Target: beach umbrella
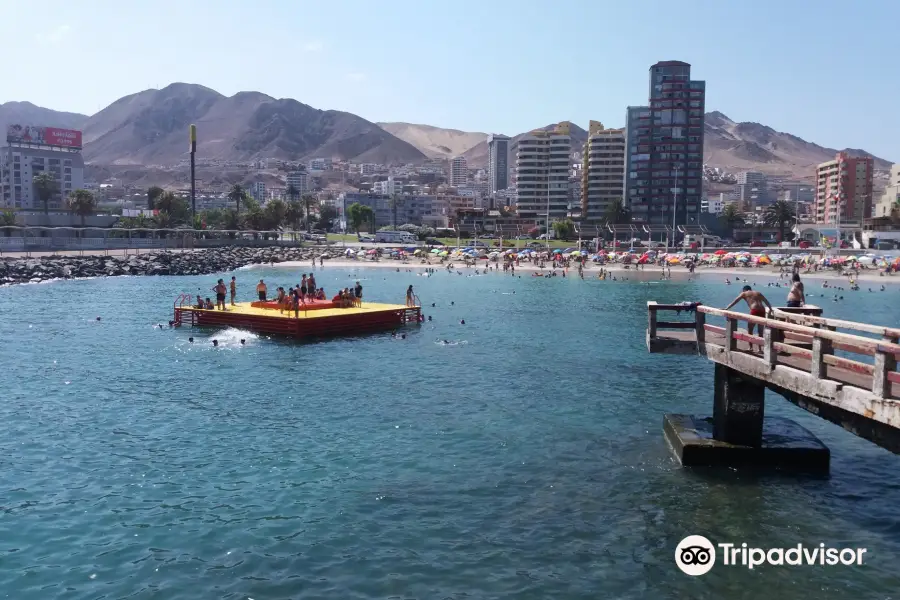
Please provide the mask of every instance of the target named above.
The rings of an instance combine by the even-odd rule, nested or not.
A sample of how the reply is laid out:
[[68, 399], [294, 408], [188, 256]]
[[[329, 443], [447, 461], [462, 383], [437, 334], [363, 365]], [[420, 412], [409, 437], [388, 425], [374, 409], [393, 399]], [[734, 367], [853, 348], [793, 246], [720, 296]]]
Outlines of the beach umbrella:
[[352, 255], [354, 252], [355, 251], [351, 249], [347, 249], [345, 253], [348, 256]]
[[439, 256], [448, 256], [449, 253], [447, 251], [443, 251], [439, 253]]
[[434, 248], [436, 249], [432, 249], [431, 252], [433, 254], [438, 254], [442, 251], [440, 249]]
[[357, 256], [362, 257], [364, 257], [366, 254], [366, 252], [361, 250], [358, 253], [357, 251]]
[[376, 249], [371, 249], [367, 251], [367, 254], [371, 254], [370, 255], [378, 253]]
[[729, 253], [723, 249], [719, 249], [714, 252], [715, 255], [725, 255]]

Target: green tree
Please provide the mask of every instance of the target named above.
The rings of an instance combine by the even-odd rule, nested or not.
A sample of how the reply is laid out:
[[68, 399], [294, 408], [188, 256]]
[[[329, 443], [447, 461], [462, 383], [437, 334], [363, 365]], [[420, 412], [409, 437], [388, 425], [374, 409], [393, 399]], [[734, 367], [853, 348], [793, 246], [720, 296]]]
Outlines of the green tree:
[[90, 191], [82, 189], [77, 189], [71, 192], [67, 200], [67, 205], [70, 211], [80, 217], [81, 223], [81, 227], [85, 227], [85, 217], [91, 215], [96, 211], [97, 203], [93, 195]]
[[[249, 208], [243, 216], [244, 223], [246, 227], [254, 231], [259, 231], [266, 228], [266, 216], [263, 210], [262, 211], [258, 205]], [[256, 234], [254, 234], [254, 238], [256, 238]]]
[[256, 199], [249, 195], [245, 195], [244, 202], [246, 212], [255, 211], [262, 211], [259, 203]]
[[178, 197], [172, 191], [165, 191], [156, 198], [155, 208], [161, 212], [166, 213], [170, 222], [174, 224], [185, 223], [189, 220], [190, 214], [190, 208], [186, 200]]
[[304, 194], [302, 198], [304, 203], [305, 209], [306, 224], [307, 232], [311, 232], [311, 226], [310, 205], [314, 198], [311, 194]]
[[367, 207], [357, 202], [356, 202], [347, 207], [347, 216], [352, 230], [359, 234], [361, 225], [367, 220], [363, 213], [362, 209]]
[[796, 215], [794, 210], [790, 203], [784, 200], [779, 200], [768, 206], [764, 214], [764, 223], [770, 227], [776, 227], [779, 232], [778, 242], [784, 241], [784, 236], [786, 227], [794, 222]]
[[606, 209], [604, 217], [608, 223], [612, 225], [627, 224], [631, 222], [631, 215], [630, 211], [625, 204], [624, 199], [620, 199], [613, 201]]
[[222, 217], [220, 224], [222, 228], [231, 232], [229, 236], [234, 239], [234, 231], [241, 229], [241, 221], [240, 216], [236, 210], [231, 208], [223, 210]]
[[334, 206], [326, 204], [320, 207], [317, 225], [318, 228], [328, 231], [331, 229], [333, 222], [338, 216], [337, 210]]
[[11, 210], [5, 210], [0, 213], [0, 228], [3, 228], [4, 236], [8, 237], [12, 234], [12, 229], [8, 229], [17, 225], [17, 221], [15, 212]]
[[147, 191], [148, 205], [148, 209], [153, 210], [156, 205], [157, 200], [164, 192], [163, 188], [156, 186], [151, 186]]
[[743, 225], [745, 222], [744, 216], [739, 210], [735, 203], [729, 203], [724, 206], [722, 211], [719, 215], [719, 219], [726, 227], [730, 232], [732, 239], [734, 236], [734, 230], [737, 225]]
[[370, 231], [375, 232], [375, 225], [374, 218], [375, 214], [373, 209], [369, 206], [365, 205], [362, 205], [360, 211], [362, 218], [365, 223], [369, 224]]
[[236, 204], [236, 211], [239, 215], [241, 207], [241, 202], [246, 200], [247, 196], [247, 193], [243, 187], [239, 184], [234, 184], [226, 197], [230, 200]]
[[43, 205], [45, 215], [49, 218], [49, 201], [58, 191], [59, 187], [58, 183], [49, 172], [42, 172], [32, 178], [36, 195]]
[[558, 239], [569, 239], [575, 236], [575, 226], [573, 221], [569, 219], [554, 222], [552, 226], [555, 234]]

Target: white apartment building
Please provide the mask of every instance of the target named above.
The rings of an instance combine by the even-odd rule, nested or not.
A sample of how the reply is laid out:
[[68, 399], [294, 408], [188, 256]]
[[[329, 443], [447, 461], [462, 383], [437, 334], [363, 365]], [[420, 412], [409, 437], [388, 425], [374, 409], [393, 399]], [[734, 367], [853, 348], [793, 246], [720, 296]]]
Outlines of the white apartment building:
[[364, 163], [359, 165], [359, 173], [362, 175], [371, 175], [375, 173], [377, 169], [375, 164], [369, 163]]
[[466, 157], [458, 156], [452, 159], [450, 163], [450, 171], [449, 184], [454, 187], [465, 186], [468, 180], [468, 167]]
[[375, 182], [373, 185], [373, 193], [387, 195], [389, 196], [397, 194], [402, 194], [403, 190], [403, 182], [399, 181], [395, 181], [393, 177], [388, 177], [387, 180]]
[[728, 202], [725, 193], [719, 193], [717, 197], [709, 196], [705, 199], [701, 199], [701, 212], [704, 212], [712, 214], [722, 214], [724, 207]]
[[57, 182], [57, 193], [47, 202], [50, 210], [61, 210], [65, 208], [65, 200], [71, 192], [84, 187], [84, 162], [80, 150], [68, 148], [42, 147], [30, 147], [11, 144], [10, 146], [0, 149], [0, 207], [22, 209], [44, 209], [34, 188], [33, 181], [34, 177], [43, 172], [50, 173]]
[[520, 217], [529, 218], [546, 217], [549, 209], [549, 219], [564, 218], [568, 213], [569, 161], [571, 146], [568, 122], [561, 122], [553, 131], [535, 130], [523, 136], [514, 144], [513, 151], [516, 163], [516, 183], [517, 211]]
[[309, 176], [307, 172], [303, 171], [293, 171], [288, 174], [286, 178], [286, 187], [289, 188], [292, 186], [297, 190], [297, 194], [302, 195], [310, 191]]
[[581, 210], [583, 219], [598, 220], [602, 219], [611, 205], [624, 200], [624, 177], [626, 138], [624, 129], [605, 129], [602, 123], [595, 121], [590, 121], [588, 136], [582, 156], [581, 183]]

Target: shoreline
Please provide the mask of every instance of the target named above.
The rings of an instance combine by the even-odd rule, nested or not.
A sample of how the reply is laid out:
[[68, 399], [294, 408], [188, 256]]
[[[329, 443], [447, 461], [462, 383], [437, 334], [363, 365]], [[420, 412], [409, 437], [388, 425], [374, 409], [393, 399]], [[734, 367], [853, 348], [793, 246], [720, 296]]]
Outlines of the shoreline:
[[[692, 273], [680, 266], [670, 271], [672, 281], [705, 280], [715, 277], [721, 277], [723, 284], [726, 277], [734, 284], [736, 275], [741, 281], [759, 277], [788, 281], [790, 274], [781, 279], [778, 268], [749, 268], [699, 267]], [[393, 260], [368, 261], [342, 259], [326, 259], [324, 268], [362, 268], [412, 270], [422, 270], [431, 268], [439, 273], [447, 270], [446, 265], [437, 263], [423, 264], [417, 261], [404, 262]], [[601, 266], [590, 263], [585, 270], [585, 279], [595, 279], [602, 268], [619, 278], [623, 276], [628, 280], [657, 281], [662, 279], [663, 267], [648, 264], [646, 269], [637, 270], [633, 267], [626, 269], [624, 265], [614, 263]], [[900, 284], [900, 275], [878, 275], [882, 271], [874, 270], [861, 271], [857, 280], [859, 283]], [[849, 286], [849, 276], [821, 270], [808, 273], [800, 271], [801, 280], [840, 281]], [[289, 268], [301, 270], [310, 266], [310, 262], [294, 261], [287, 261], [278, 263], [245, 266], [244, 269], [267, 267], [272, 268]], [[515, 270], [530, 273], [543, 271], [538, 267], [530, 263], [522, 263]], [[472, 272], [476, 268], [462, 263], [454, 263], [453, 271]], [[577, 276], [577, 269], [569, 268], [567, 277]], [[501, 268], [497, 271], [491, 270], [488, 272], [508, 276]], [[479, 264], [478, 269], [481, 273], [487, 265]], [[544, 267], [543, 272], [548, 273], [555, 269]], [[562, 269], [556, 268], [558, 274]]]
[[[276, 267], [304, 271], [316, 264], [315, 268], [378, 269], [420, 271], [431, 268], [438, 273], [446, 270], [447, 265], [436, 262], [421, 262], [417, 259], [403, 261], [387, 258], [378, 261], [349, 259], [341, 249], [267, 247], [263, 248], [234, 247], [199, 249], [191, 251], [160, 251], [128, 256], [53, 256], [37, 258], [21, 258], [0, 257], [0, 287], [60, 280], [84, 279], [114, 276], [172, 275], [209, 275], [232, 272], [239, 269], [272, 268]], [[738, 267], [698, 266], [693, 274], [682, 265], [667, 269], [671, 281], [709, 280], [717, 277], [732, 282], [763, 278], [778, 281], [786, 278], [779, 277], [779, 267]], [[635, 265], [611, 263], [602, 266], [589, 262], [585, 266], [585, 279], [595, 279], [602, 268], [617, 280], [657, 281], [664, 280], [662, 267], [652, 264], [638, 270]], [[881, 269], [860, 270], [857, 282], [861, 285], [900, 284], [900, 275], [884, 275]], [[849, 287], [849, 275], [839, 275], [833, 269], [799, 273], [804, 280], [839, 281], [836, 285]], [[453, 271], [470, 272], [476, 270], [490, 274], [507, 275], [499, 263], [482, 261], [472, 267], [455, 261]], [[555, 269], [547, 267], [541, 269], [534, 264], [522, 261], [515, 271], [531, 274], [542, 271], [547, 274]], [[577, 278], [577, 269], [569, 268], [567, 276]], [[324, 268], [318, 265], [320, 258], [324, 259]]]

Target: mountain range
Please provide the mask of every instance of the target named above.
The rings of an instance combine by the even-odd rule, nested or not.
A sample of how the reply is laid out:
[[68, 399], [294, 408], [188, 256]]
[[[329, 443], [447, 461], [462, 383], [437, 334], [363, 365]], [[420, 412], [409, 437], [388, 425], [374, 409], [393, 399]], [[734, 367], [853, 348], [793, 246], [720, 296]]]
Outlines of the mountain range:
[[[24, 101], [0, 104], [0, 129], [14, 123], [81, 129], [84, 133], [84, 155], [87, 162], [96, 166], [142, 167], [175, 165], [188, 157], [188, 126], [193, 123], [198, 126], [198, 155], [205, 159], [239, 162], [262, 158], [301, 160], [317, 157], [388, 164], [419, 163], [429, 158], [448, 159], [459, 154], [466, 157], [471, 167], [484, 167], [487, 162], [487, 134], [398, 122], [376, 124], [348, 112], [316, 109], [292, 99], [277, 99], [259, 92], [241, 92], [229, 97], [197, 84], [174, 83], [164, 88], [147, 90], [121, 98], [92, 116], [49, 110]], [[750, 170], [798, 178], [811, 177], [813, 165], [832, 159], [838, 150], [818, 145], [758, 123], [733, 121], [720, 112], [706, 113], [704, 162], [731, 172]], [[573, 150], [581, 147], [588, 132], [574, 124], [571, 128]], [[889, 169], [890, 162], [874, 156], [876, 169]], [[861, 149], [844, 149], [853, 156], [871, 155]]]

